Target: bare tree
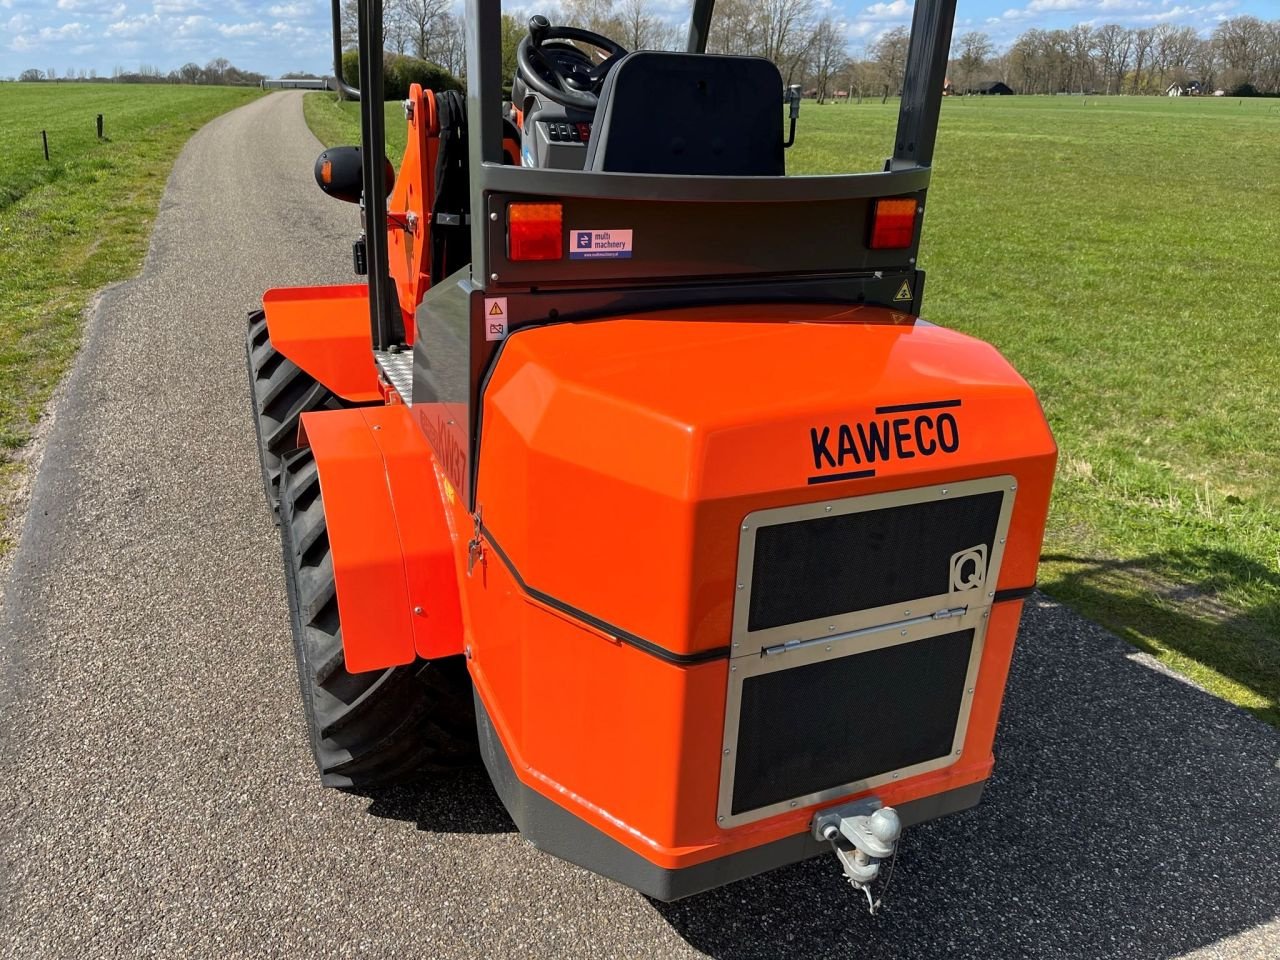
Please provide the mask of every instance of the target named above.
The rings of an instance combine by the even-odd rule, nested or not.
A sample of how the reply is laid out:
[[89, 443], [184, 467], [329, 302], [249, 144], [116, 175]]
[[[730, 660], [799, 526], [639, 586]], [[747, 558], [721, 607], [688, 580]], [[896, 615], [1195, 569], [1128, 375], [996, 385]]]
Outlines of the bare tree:
[[684, 49], [685, 31], [682, 24], [669, 22], [659, 13], [650, 0], [623, 0], [617, 9], [616, 17], [622, 29], [613, 37], [629, 50], [669, 50]]
[[847, 42], [843, 26], [833, 21], [830, 15], [825, 15], [814, 29], [812, 39], [809, 45], [811, 53], [814, 79], [818, 103], [825, 103], [827, 96], [831, 93], [830, 86], [837, 72], [843, 70], [847, 63]]
[[904, 26], [897, 26], [887, 31], [872, 45], [870, 53], [880, 72], [880, 80], [884, 87], [884, 99], [891, 93], [900, 93], [903, 84], [909, 39], [909, 30]]
[[977, 31], [970, 31], [961, 36], [956, 43], [958, 54], [955, 59], [958, 72], [957, 79], [961, 93], [969, 91], [978, 75], [986, 65], [987, 60], [994, 52], [994, 45], [987, 34]]
[[1151, 51], [1153, 40], [1153, 32], [1149, 27], [1134, 31], [1133, 37], [1134, 63], [1135, 61], [1132, 92], [1136, 94], [1142, 91], [1143, 85], [1142, 73], [1144, 65], [1147, 61]]
[[466, 72], [465, 39], [465, 31], [462, 19], [447, 11], [442, 16], [436, 35], [431, 58], [442, 67], [457, 77], [464, 77]]
[[449, 0], [397, 0], [407, 39], [408, 49], [417, 57], [424, 60], [431, 60], [437, 34], [441, 28], [443, 16], [449, 12]]

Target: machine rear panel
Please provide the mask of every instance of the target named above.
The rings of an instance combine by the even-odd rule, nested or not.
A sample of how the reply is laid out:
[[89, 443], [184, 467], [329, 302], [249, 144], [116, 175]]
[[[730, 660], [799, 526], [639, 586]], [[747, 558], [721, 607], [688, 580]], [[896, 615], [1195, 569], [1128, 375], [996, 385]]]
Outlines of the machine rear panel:
[[993, 491], [968, 497], [936, 500], [765, 526], [756, 535], [748, 631], [754, 631], [943, 594], [951, 590], [951, 558], [979, 544], [991, 548], [1003, 501], [1003, 492]]
[[1016, 493], [1016, 482], [1006, 475], [758, 511], [744, 518], [739, 543], [739, 598], [735, 606], [719, 805], [720, 823], [734, 825], [954, 764], [962, 746]]
[[[750, 677], [743, 683], [732, 806], [734, 814], [763, 807], [947, 756], [952, 751], [975, 634], [972, 628]], [[882, 735], [868, 735], [868, 721], [873, 718]]]

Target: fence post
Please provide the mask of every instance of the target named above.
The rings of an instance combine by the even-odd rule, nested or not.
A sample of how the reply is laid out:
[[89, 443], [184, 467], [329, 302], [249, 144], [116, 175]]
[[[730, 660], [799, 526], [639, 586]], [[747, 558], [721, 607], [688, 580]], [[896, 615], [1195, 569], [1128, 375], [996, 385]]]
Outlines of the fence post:
[[50, 160], [47, 136], [47, 131], [41, 130], [44, 156], [47, 163]]
[[97, 137], [100, 141], [103, 137], [103, 129], [104, 123], [103, 114], [98, 114], [96, 118]]

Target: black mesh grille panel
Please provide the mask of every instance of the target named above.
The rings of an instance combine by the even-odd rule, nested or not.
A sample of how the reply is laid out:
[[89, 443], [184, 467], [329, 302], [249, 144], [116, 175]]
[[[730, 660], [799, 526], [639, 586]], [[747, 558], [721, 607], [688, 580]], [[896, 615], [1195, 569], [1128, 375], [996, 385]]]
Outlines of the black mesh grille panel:
[[982, 543], [990, 553], [1003, 501], [1003, 492], [992, 492], [764, 526], [756, 534], [748, 629], [754, 631], [948, 593], [950, 589], [950, 560], [957, 553]]
[[974, 634], [969, 629], [751, 677], [743, 682], [731, 810], [734, 815], [949, 755], [955, 734]]

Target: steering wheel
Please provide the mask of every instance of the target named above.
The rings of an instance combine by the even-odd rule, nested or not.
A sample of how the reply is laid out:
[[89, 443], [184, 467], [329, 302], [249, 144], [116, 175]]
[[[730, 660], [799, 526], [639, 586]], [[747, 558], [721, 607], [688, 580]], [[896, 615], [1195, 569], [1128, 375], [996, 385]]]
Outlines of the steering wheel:
[[[560, 26], [552, 27], [545, 16], [535, 15], [529, 19], [529, 34], [520, 40], [517, 50], [518, 71], [528, 87], [544, 97], [563, 106], [594, 112], [598, 104], [598, 94], [604, 79], [617, 61], [629, 53], [621, 45], [599, 34], [580, 28]], [[543, 43], [548, 40], [575, 41], [588, 44], [606, 52], [608, 56], [599, 65], [591, 66], [589, 57], [576, 48], [559, 43], [543, 48]]]

